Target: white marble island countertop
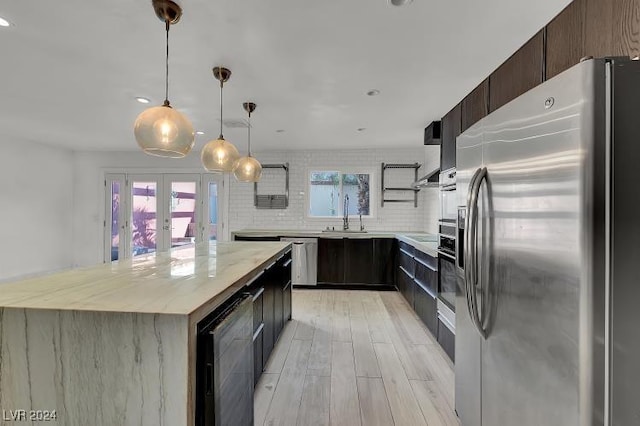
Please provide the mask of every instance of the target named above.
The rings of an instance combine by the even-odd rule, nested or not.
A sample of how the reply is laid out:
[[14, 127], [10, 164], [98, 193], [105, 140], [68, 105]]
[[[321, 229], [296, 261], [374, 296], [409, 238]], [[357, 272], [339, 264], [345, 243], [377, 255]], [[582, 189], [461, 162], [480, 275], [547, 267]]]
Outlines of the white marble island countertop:
[[13, 308], [163, 314], [189, 315], [205, 305], [210, 305], [216, 298], [223, 297], [233, 287], [241, 287], [255, 275], [254, 271], [263, 268], [285, 252], [290, 243], [276, 242], [261, 243], [243, 242], [212, 243], [173, 249], [169, 251], [91, 267], [75, 269], [20, 281], [0, 284], [0, 308]]
[[72, 270], [0, 285], [0, 410], [44, 410], [55, 412], [55, 419], [46, 423], [53, 426], [170, 425], [194, 425], [195, 405], [198, 322], [231, 297], [243, 290], [247, 283], [290, 251], [290, 242], [235, 242], [203, 244], [104, 265]]

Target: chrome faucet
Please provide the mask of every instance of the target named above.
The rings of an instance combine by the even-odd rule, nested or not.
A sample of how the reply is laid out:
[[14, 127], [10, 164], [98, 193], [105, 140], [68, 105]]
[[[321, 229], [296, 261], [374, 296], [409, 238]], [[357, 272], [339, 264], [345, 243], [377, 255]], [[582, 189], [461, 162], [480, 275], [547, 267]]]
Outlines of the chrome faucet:
[[349, 219], [348, 214], [349, 200], [349, 196], [345, 195], [343, 208], [344, 212], [343, 223], [343, 230], [348, 230], [349, 228]]

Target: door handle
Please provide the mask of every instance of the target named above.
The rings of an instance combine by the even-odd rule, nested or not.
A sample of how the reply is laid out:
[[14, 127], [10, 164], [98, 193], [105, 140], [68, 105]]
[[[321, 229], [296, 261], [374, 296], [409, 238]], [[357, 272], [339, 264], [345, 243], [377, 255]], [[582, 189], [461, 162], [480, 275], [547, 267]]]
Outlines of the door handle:
[[469, 284], [472, 280], [471, 275], [471, 267], [470, 258], [471, 240], [470, 236], [471, 234], [470, 213], [472, 198], [472, 191], [480, 171], [480, 168], [473, 173], [468, 186], [466, 208], [464, 229], [465, 228], [463, 249], [464, 269], [464, 289], [467, 308], [470, 318], [473, 318], [470, 295], [471, 291]]
[[477, 238], [478, 216], [478, 199], [481, 186], [487, 175], [487, 169], [484, 167], [474, 173], [475, 178], [470, 185], [470, 190], [468, 196], [468, 206], [467, 217], [469, 226], [467, 229], [468, 237], [467, 242], [468, 252], [467, 250], [468, 257], [465, 261], [465, 271], [467, 278], [467, 286], [468, 291], [467, 296], [470, 307], [471, 318], [477, 330], [484, 339], [487, 337], [478, 310], [477, 289], [478, 281]]

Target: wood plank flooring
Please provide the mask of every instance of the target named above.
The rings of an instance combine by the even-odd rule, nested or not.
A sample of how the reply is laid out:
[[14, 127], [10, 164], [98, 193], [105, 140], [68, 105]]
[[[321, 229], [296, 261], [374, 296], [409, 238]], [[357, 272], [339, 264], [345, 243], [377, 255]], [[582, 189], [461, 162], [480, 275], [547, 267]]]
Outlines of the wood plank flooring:
[[293, 290], [293, 320], [289, 321], [273, 352], [257, 387], [254, 401], [256, 426], [274, 426], [349, 425], [410, 426], [425, 425], [460, 426], [453, 408], [454, 398], [454, 385], [453, 366], [436, 341], [399, 293], [389, 292], [333, 290]]

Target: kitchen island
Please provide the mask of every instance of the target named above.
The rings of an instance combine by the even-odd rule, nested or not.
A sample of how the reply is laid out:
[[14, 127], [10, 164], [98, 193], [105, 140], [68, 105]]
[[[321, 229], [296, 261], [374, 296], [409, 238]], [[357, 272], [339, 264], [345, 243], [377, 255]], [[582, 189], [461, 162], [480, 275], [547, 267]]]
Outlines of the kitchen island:
[[6, 423], [24, 411], [28, 421], [30, 417], [55, 425], [193, 425], [195, 421], [196, 359], [197, 328], [200, 321], [237, 294], [277, 260], [290, 255], [290, 244], [281, 242], [259, 243], [206, 243], [98, 266], [72, 270], [0, 285], [0, 416]]

